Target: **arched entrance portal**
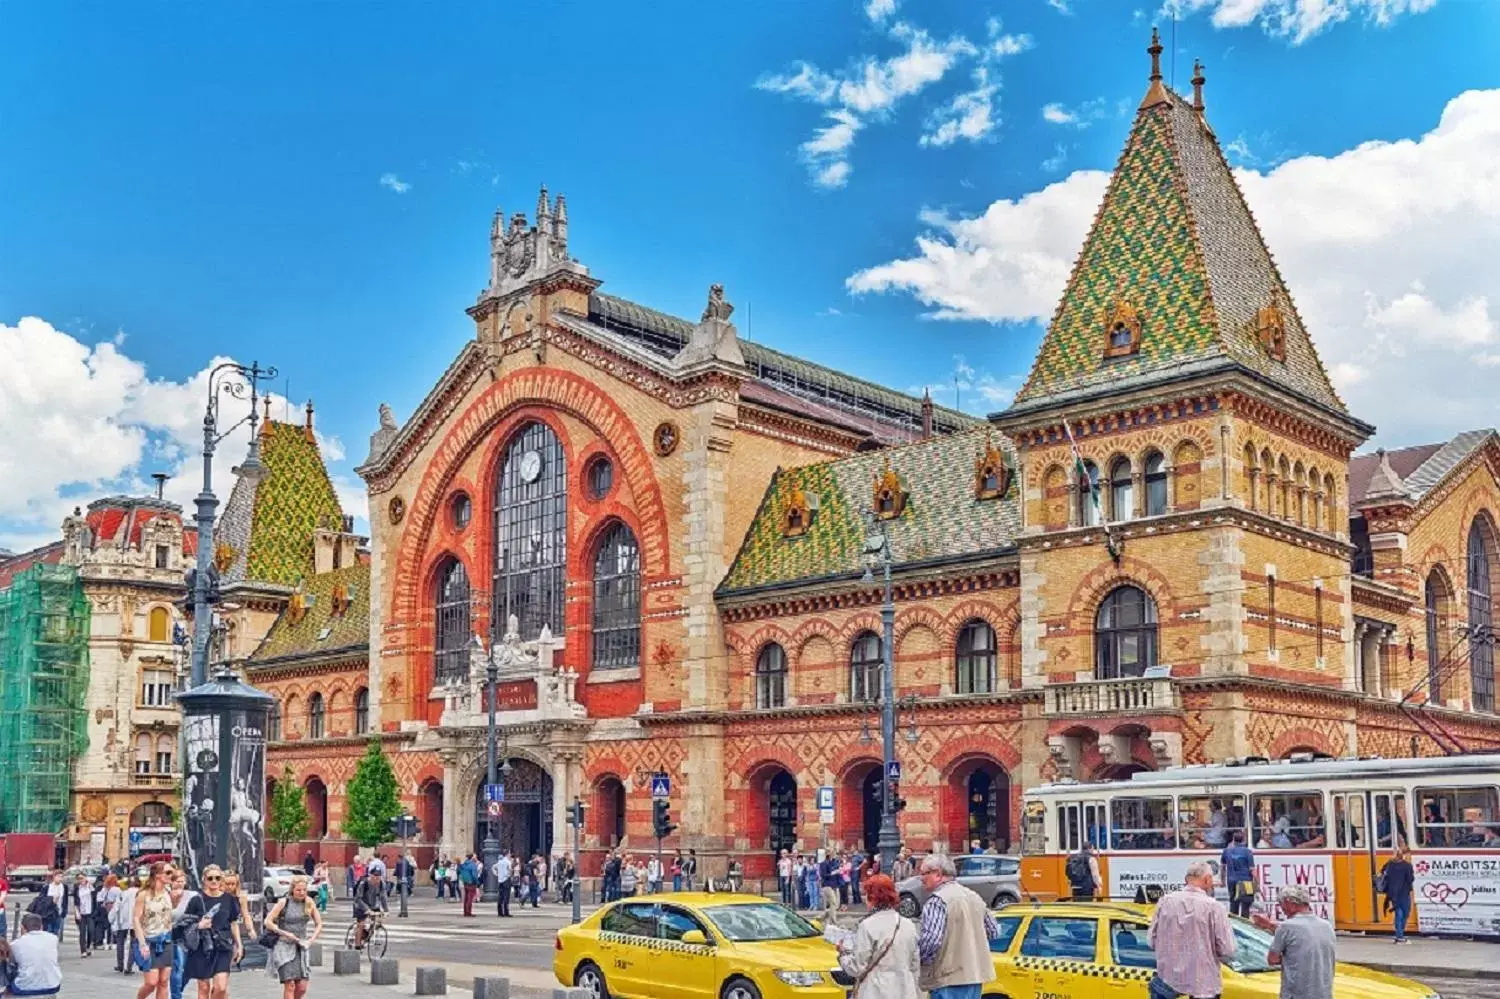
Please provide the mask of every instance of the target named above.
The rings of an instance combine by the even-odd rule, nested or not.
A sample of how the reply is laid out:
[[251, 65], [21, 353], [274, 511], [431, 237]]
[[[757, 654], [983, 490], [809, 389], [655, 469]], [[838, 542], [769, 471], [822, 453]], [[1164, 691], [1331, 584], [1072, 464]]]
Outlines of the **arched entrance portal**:
[[950, 847], [956, 854], [974, 851], [977, 842], [979, 851], [1008, 849], [1011, 841], [1011, 798], [1009, 777], [1004, 768], [992, 758], [982, 756], [961, 761], [950, 770], [946, 784], [944, 817]]
[[[553, 840], [552, 817], [552, 800], [553, 790], [551, 778], [539, 765], [522, 758], [512, 758], [504, 762], [510, 769], [502, 769], [499, 782], [504, 788], [504, 802], [496, 824], [500, 850], [521, 857], [529, 857], [534, 853], [549, 854]], [[486, 808], [484, 781], [480, 780], [476, 785], [474, 804], [476, 818], [473, 846], [476, 855], [481, 855], [490, 817]]]
[[315, 840], [320, 839], [327, 835], [327, 787], [319, 777], [311, 777], [305, 786], [305, 800], [309, 817], [307, 838]]
[[423, 785], [421, 792], [421, 833], [429, 841], [436, 844], [442, 842], [443, 828], [443, 802], [444, 790], [440, 781], [430, 780]]
[[782, 850], [795, 851], [797, 835], [797, 787], [795, 779], [784, 770], [780, 770], [768, 781], [769, 845], [773, 856], [779, 856]]

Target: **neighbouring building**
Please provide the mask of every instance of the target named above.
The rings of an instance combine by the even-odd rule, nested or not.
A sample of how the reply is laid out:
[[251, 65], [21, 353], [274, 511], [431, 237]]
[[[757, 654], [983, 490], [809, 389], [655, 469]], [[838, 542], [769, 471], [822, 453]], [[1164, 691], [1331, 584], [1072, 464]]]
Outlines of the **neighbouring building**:
[[[985, 422], [740, 339], [719, 286], [694, 322], [613, 297], [570, 252], [567, 205], [543, 191], [533, 215], [494, 216], [488, 284], [468, 311], [476, 329], [415, 412], [400, 425], [385, 407], [361, 472], [370, 494], [371, 564], [341, 564], [331, 489], [299, 518], [296, 557], [277, 565], [278, 622], [250, 656], [252, 678], [282, 699], [273, 769], [289, 765], [314, 802], [319, 838], [299, 846], [342, 860], [341, 795], [367, 732], [386, 743], [428, 855], [476, 850], [485, 830], [486, 675], [493, 667], [505, 790], [498, 827], [503, 846], [521, 852], [570, 849], [564, 809], [577, 796], [589, 805], [583, 868], [594, 872], [606, 848], [649, 846], [652, 776], [668, 775], [679, 844], [719, 871], [733, 855], [764, 876], [777, 849], [872, 845], [878, 820], [881, 585], [863, 578], [872, 530], [890, 540], [904, 840], [918, 849], [1016, 843], [1022, 788], [1061, 775], [1101, 779], [1179, 764], [1299, 753], [1390, 756], [1500, 747], [1490, 635], [1500, 499], [1500, 438], [1481, 430], [1439, 445], [1350, 458], [1373, 433], [1339, 398], [1204, 115], [1201, 72], [1188, 99], [1163, 85], [1154, 42], [1150, 80], [1106, 194], [1015, 404]], [[831, 824], [818, 811], [818, 788], [836, 789]]]

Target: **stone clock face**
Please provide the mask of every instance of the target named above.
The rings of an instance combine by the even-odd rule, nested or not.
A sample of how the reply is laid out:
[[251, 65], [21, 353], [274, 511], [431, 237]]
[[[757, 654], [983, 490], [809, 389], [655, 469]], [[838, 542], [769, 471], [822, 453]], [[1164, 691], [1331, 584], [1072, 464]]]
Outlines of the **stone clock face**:
[[536, 449], [524, 453], [521, 458], [519, 470], [522, 481], [528, 483], [535, 482], [541, 474], [542, 466], [542, 456]]

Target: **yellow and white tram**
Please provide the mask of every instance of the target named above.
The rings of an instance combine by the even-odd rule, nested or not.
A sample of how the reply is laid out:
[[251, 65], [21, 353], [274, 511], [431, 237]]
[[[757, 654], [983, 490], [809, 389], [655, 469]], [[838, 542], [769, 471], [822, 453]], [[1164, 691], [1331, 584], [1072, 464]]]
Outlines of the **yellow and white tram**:
[[1349, 931], [1390, 929], [1393, 922], [1376, 890], [1378, 873], [1399, 844], [1410, 850], [1416, 874], [1414, 921], [1421, 932], [1500, 935], [1500, 754], [1436, 758], [1250, 760], [1232, 764], [1187, 766], [1136, 774], [1127, 780], [1101, 783], [1057, 782], [1032, 789], [1024, 796], [1022, 889], [1038, 900], [1069, 897], [1065, 860], [1086, 842], [1096, 847], [1106, 895], [1130, 900], [1180, 886], [1188, 863], [1206, 859], [1218, 870], [1220, 856], [1235, 830], [1243, 831], [1255, 857], [1260, 901], [1273, 905], [1280, 887], [1296, 883], [1312, 890], [1319, 913]]

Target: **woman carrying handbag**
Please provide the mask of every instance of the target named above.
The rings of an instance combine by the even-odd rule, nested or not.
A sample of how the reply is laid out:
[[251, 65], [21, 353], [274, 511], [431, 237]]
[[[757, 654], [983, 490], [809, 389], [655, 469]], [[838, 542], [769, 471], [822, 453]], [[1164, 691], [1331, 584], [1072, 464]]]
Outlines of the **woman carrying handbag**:
[[839, 960], [841, 969], [855, 980], [851, 999], [920, 999], [918, 980], [920, 966], [917, 930], [912, 922], [900, 916], [896, 909], [899, 899], [893, 880], [887, 875], [875, 875], [866, 882], [863, 893], [872, 913], [861, 921], [852, 939], [840, 947]]

